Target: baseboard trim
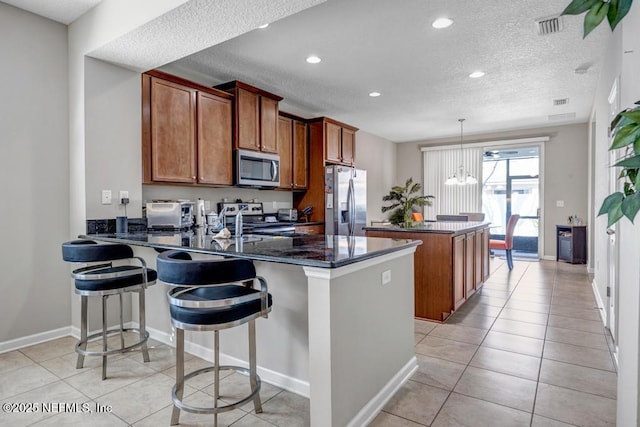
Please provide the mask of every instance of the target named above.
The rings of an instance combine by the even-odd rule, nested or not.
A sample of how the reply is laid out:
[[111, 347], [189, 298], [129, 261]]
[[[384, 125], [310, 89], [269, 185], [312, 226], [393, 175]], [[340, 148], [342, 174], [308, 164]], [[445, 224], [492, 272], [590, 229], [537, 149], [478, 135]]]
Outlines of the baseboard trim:
[[409, 379], [418, 369], [417, 360], [414, 355], [391, 379], [357, 414], [347, 425], [349, 427], [354, 427], [368, 425], [372, 422], [390, 399]]
[[[308, 381], [304, 381], [269, 369], [258, 366], [257, 371], [262, 381], [294, 393], [304, 397], [309, 398], [310, 394], [310, 386]], [[185, 352], [201, 358], [208, 361], [213, 361], [214, 357], [214, 353], [213, 348], [202, 346], [185, 340]], [[171, 346], [175, 346], [173, 335], [153, 328], [147, 328], [151, 338], [155, 340]], [[221, 352], [219, 356], [221, 365], [234, 365], [248, 368], [248, 362], [228, 355]]]
[[71, 335], [71, 326], [60, 328], [35, 334], [3, 342], [0, 343], [0, 353], [3, 353], [15, 350], [49, 341]]
[[605, 327], [607, 327], [607, 314], [606, 307], [602, 300], [600, 293], [599, 293], [597, 284], [595, 278], [592, 281], [592, 288], [593, 292], [602, 322]]
[[541, 257], [541, 259], [549, 261], [557, 261], [556, 256], [549, 255], [545, 255]]

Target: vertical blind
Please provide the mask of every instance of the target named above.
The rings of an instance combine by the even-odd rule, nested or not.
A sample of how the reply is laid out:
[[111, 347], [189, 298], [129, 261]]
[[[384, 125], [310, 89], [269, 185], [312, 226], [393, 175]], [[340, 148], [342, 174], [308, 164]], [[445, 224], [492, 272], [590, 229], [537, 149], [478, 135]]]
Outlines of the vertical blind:
[[[463, 148], [461, 155], [460, 149], [441, 149], [424, 151], [424, 194], [435, 196], [432, 202], [432, 206], [424, 208], [424, 218], [435, 220], [437, 214], [458, 214], [462, 212], [482, 212], [482, 147]], [[470, 185], [445, 185], [446, 179], [458, 171], [460, 164], [468, 172], [478, 180], [478, 184]]]

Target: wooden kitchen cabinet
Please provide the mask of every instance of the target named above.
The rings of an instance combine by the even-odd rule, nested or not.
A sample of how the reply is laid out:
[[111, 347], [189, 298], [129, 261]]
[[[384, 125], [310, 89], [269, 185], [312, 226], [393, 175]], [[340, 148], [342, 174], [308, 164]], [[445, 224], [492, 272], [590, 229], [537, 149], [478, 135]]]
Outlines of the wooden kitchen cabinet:
[[308, 149], [308, 131], [307, 124], [299, 120], [293, 120], [293, 142], [292, 146], [293, 150], [293, 186], [294, 190], [302, 190], [308, 188], [308, 166], [309, 162]]
[[232, 81], [215, 87], [217, 89], [232, 93], [235, 99], [234, 120], [234, 148], [273, 153], [278, 153], [278, 103], [284, 98], [239, 81]]
[[311, 120], [310, 126], [322, 127], [322, 132], [314, 132], [314, 135], [321, 139], [321, 142], [315, 141], [312, 136], [310, 143], [312, 144], [322, 143], [324, 146], [324, 161], [328, 163], [340, 164], [349, 166], [353, 166], [355, 161], [355, 134], [358, 129], [348, 125], [325, 117]]
[[466, 234], [465, 239], [465, 287], [465, 299], [467, 299], [473, 295], [476, 289], [474, 268], [475, 268], [475, 258], [476, 244], [475, 246], [476, 235], [475, 231]]
[[142, 75], [142, 138], [143, 184], [166, 183], [197, 185], [232, 185], [232, 155], [231, 151], [232, 123], [232, 95], [219, 91], [158, 71], [152, 71]]
[[232, 146], [232, 100], [224, 98], [204, 92], [197, 92], [197, 132], [198, 184], [233, 185]]
[[370, 228], [365, 231], [367, 237], [378, 237], [419, 240], [423, 243], [417, 247], [414, 257], [414, 308], [416, 317], [441, 322], [446, 320], [453, 312], [461, 307], [483, 284], [475, 281], [479, 278], [476, 267], [481, 256], [480, 264], [489, 263], [489, 252], [484, 250], [484, 233], [488, 233], [488, 224], [473, 225], [465, 229], [453, 231], [437, 230], [438, 223], [434, 223], [429, 231], [418, 231], [389, 228]]
[[465, 284], [465, 236], [463, 235], [453, 237], [452, 242], [453, 276], [453, 310], [457, 309], [466, 301]]
[[307, 126], [304, 120], [288, 113], [280, 112], [278, 120], [278, 144], [280, 159], [280, 188], [284, 189], [303, 190], [307, 188], [308, 162], [308, 149]]
[[[314, 210], [310, 221], [317, 221], [324, 222], [325, 204], [325, 166], [329, 164], [343, 164], [354, 167], [355, 135], [358, 129], [351, 126], [326, 117], [307, 120], [308, 130], [308, 181], [307, 192], [294, 194], [294, 207], [300, 210], [310, 205]], [[346, 149], [348, 163], [343, 163], [343, 141], [347, 141], [344, 145]]]
[[287, 117], [280, 116], [278, 120], [278, 143], [280, 159], [280, 188], [285, 189], [293, 189], [293, 141], [292, 124], [293, 120]]

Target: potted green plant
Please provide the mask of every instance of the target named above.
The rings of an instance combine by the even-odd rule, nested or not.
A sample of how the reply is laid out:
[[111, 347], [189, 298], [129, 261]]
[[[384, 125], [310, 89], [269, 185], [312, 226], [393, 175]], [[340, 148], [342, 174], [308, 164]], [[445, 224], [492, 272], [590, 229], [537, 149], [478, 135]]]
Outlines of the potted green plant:
[[630, 10], [633, 0], [573, 0], [565, 9], [561, 15], [579, 15], [586, 12], [584, 23], [584, 29], [583, 38], [585, 37], [603, 21], [606, 16], [612, 31]]
[[[640, 101], [636, 101], [634, 108], [627, 109], [617, 114], [611, 124], [613, 139], [610, 150], [625, 148], [626, 152], [623, 158], [613, 166], [622, 168], [618, 178], [624, 182], [622, 191], [613, 193], [605, 198], [599, 212], [598, 216], [606, 214], [608, 226], [613, 225], [623, 217], [627, 217], [632, 223], [640, 208]], [[612, 31], [628, 13], [634, 0], [573, 0], [561, 14], [566, 15], [578, 15], [586, 12], [584, 23], [584, 37], [601, 24], [606, 16]]]
[[395, 225], [402, 225], [406, 227], [410, 226], [412, 222], [412, 211], [416, 207], [430, 206], [434, 196], [428, 195], [418, 195], [422, 188], [421, 183], [414, 183], [411, 177], [406, 180], [405, 186], [394, 186], [389, 193], [383, 197], [383, 202], [392, 202], [392, 204], [381, 208], [383, 213], [393, 211], [389, 217], [389, 221]]
[[625, 148], [626, 152], [623, 158], [614, 165], [622, 168], [618, 178], [624, 181], [623, 191], [614, 193], [605, 198], [599, 212], [598, 216], [607, 214], [607, 222], [609, 227], [625, 216], [633, 223], [636, 215], [640, 209], [640, 101], [636, 101], [635, 107], [618, 113], [612, 122], [611, 127], [614, 133], [614, 138], [610, 150]]

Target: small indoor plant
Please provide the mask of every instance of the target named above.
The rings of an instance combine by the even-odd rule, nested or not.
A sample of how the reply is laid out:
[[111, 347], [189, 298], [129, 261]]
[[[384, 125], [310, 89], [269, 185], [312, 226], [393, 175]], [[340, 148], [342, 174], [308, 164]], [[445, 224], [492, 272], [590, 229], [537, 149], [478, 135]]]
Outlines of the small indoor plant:
[[392, 204], [381, 208], [383, 213], [393, 211], [388, 218], [390, 222], [395, 225], [400, 225], [409, 226], [412, 221], [412, 213], [414, 207], [430, 206], [434, 196], [428, 195], [418, 195], [423, 186], [419, 183], [414, 183], [411, 177], [406, 180], [405, 186], [393, 186], [389, 194], [383, 197], [383, 202], [392, 202]]
[[607, 214], [608, 226], [613, 225], [625, 215], [632, 223], [640, 208], [640, 101], [636, 101], [635, 107], [618, 113], [612, 122], [611, 127], [614, 133], [614, 137], [610, 150], [625, 148], [626, 152], [624, 157], [614, 165], [622, 168], [618, 178], [624, 182], [623, 191], [614, 193], [605, 198], [598, 215]]

